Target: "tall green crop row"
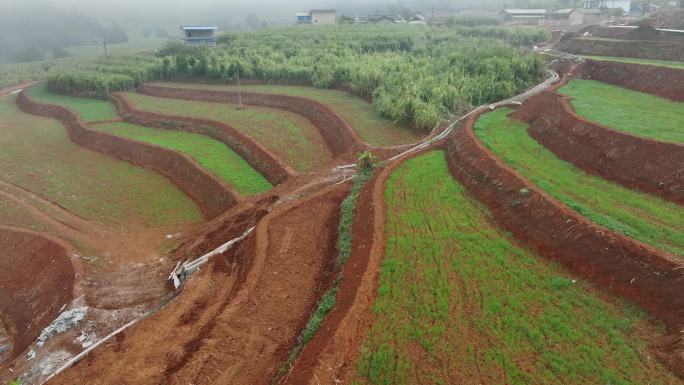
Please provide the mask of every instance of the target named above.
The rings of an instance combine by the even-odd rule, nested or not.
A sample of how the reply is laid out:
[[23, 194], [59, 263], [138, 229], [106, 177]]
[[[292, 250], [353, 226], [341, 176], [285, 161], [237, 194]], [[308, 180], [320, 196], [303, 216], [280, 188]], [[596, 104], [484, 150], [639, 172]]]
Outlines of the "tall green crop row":
[[[399, 123], [429, 129], [443, 120], [472, 106], [507, 98], [523, 90], [541, 76], [543, 63], [538, 56], [524, 53], [519, 47], [546, 39], [546, 31], [532, 28], [469, 27], [443, 28], [356, 26], [301, 28], [266, 30], [250, 33], [221, 34], [217, 48], [188, 48], [176, 43], [168, 45], [158, 52], [157, 57], [129, 57], [120, 61], [100, 59], [77, 71], [51, 77], [51, 89], [64, 92], [79, 92], [105, 98], [108, 92], [134, 87], [145, 81], [171, 77], [203, 78], [232, 82], [238, 73], [241, 78], [274, 81], [290, 80], [308, 83], [320, 88], [346, 86], [360, 94], [373, 96], [375, 108], [385, 117]], [[95, 72], [101, 76], [78, 76], [89, 71]]]

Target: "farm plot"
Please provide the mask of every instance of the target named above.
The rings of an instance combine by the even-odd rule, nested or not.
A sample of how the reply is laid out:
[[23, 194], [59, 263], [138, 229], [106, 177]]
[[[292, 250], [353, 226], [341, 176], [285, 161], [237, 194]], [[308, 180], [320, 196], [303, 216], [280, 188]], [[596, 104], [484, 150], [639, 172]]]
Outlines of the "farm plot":
[[588, 59], [594, 60], [616, 62], [629, 63], [647, 65], [657, 66], [671, 68], [680, 69], [684, 69], [684, 62], [674, 61], [657, 60], [645, 59], [631, 58], [621, 57], [599, 56], [591, 56], [585, 55], [584, 57]]
[[591, 80], [572, 79], [557, 91], [561, 94], [572, 97], [571, 103], [577, 114], [587, 119], [617, 130], [625, 131], [633, 135], [667, 142], [684, 143], [684, 103], [672, 101], [649, 94], [635, 91]]
[[[378, 147], [415, 143], [421, 139], [422, 135], [416, 131], [404, 126], [402, 126], [382, 117], [378, 112], [374, 110], [373, 106], [362, 99], [344, 91], [301, 86], [277, 85], [266, 85], [244, 85], [239, 88], [244, 92], [250, 92], [287, 95], [307, 98], [326, 105], [338, 113], [348, 122], [365, 142]], [[237, 87], [232, 85], [212, 84], [201, 84], [182, 82], [155, 82], [154, 85], [178, 88], [205, 89], [214, 90], [237, 91]]]
[[475, 125], [475, 132], [485, 145], [496, 155], [522, 175], [552, 196], [596, 223], [665, 251], [684, 257], [684, 208], [678, 205], [653, 196], [631, 190], [617, 184], [583, 172], [567, 162], [560, 160], [550, 151], [538, 143], [528, 135], [526, 123], [511, 119], [507, 116], [513, 110], [504, 108], [482, 115]]
[[49, 91], [45, 82], [31, 87], [28, 90], [29, 94], [35, 101], [50, 104], [58, 105], [69, 108], [80, 115], [83, 120], [87, 122], [109, 120], [119, 118], [114, 107], [110, 102], [100, 99], [78, 97], [56, 94]]
[[102, 131], [171, 149], [186, 154], [194, 159], [204, 168], [232, 186], [239, 194], [252, 195], [268, 191], [272, 186], [265, 177], [254, 169], [241, 157], [225, 144], [206, 136], [182, 131], [176, 131], [153, 128], [121, 122], [92, 124], [92, 128]]
[[38, 194], [87, 220], [108, 225], [160, 227], [201, 221], [201, 216], [196, 205], [167, 179], [158, 174], [83, 148], [71, 142], [62, 124], [55, 120], [22, 113], [15, 104], [15, 97], [0, 98], [0, 149], [0, 179]]
[[643, 313], [632, 305], [600, 293], [581, 280], [575, 280], [562, 269], [522, 247], [492, 224], [490, 216], [483, 206], [469, 198], [465, 190], [449, 175], [444, 152], [435, 151], [407, 161], [394, 172], [387, 183], [387, 240], [386, 255], [381, 269], [379, 287], [373, 310], [373, 324], [366, 338], [357, 367], [355, 382], [375, 384], [408, 384], [417, 383], [454, 384], [458, 383], [509, 384], [608, 384], [674, 384], [680, 382], [650, 355], [646, 342], [663, 333]]
[[277, 109], [251, 106], [240, 110], [237, 105], [231, 104], [183, 100], [150, 96], [136, 93], [125, 93], [126, 97], [141, 110], [165, 114], [180, 115], [190, 117], [210, 119], [225, 123], [243, 132], [266, 147], [282, 160], [300, 172], [309, 172], [323, 167], [332, 160], [332, 156], [321, 136], [313, 124], [302, 116]]

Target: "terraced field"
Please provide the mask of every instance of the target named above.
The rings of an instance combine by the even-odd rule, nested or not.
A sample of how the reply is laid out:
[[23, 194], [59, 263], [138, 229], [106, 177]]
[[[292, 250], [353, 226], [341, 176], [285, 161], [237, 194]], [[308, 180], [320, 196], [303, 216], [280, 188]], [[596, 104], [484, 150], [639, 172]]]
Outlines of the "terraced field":
[[487, 210], [470, 198], [464, 189], [449, 175], [444, 152], [434, 151], [407, 161], [394, 171], [387, 183], [387, 243], [377, 296], [373, 309], [373, 324], [361, 351], [362, 355], [357, 365], [355, 384], [411, 384], [420, 383], [443, 384], [552, 384], [670, 384], [679, 381], [648, 354], [647, 341], [663, 332], [647, 320], [644, 314], [628, 303], [600, 294], [588, 284], [567, 274], [564, 270], [522, 247], [494, 225]]
[[[314, 100], [328, 106], [342, 116], [354, 129], [365, 142], [375, 146], [391, 146], [418, 142], [423, 136], [413, 129], [395, 124], [381, 116], [378, 112], [373, 109], [372, 105], [360, 98], [343, 91], [300, 86], [274, 85], [247, 85], [240, 88], [245, 92], [279, 94], [302, 97]], [[185, 83], [181, 82], [155, 82], [154, 85], [178, 88], [186, 88], [236, 91], [238, 87], [230, 85]]]
[[2, 117], [0, 135], [0, 179], [22, 187], [55, 202], [85, 219], [105, 224], [116, 225], [155, 227], [202, 221], [196, 205], [175, 186], [161, 175], [86, 149], [71, 142], [63, 125], [56, 120], [38, 117], [21, 112], [15, 104], [15, 97], [0, 98], [0, 113]]
[[677, 143], [684, 143], [684, 103], [671, 101], [651, 94], [639, 92], [591, 80], [572, 79], [557, 91], [572, 98], [571, 103], [578, 115], [597, 123], [638, 136], [663, 141]]
[[571, 164], [557, 158], [554, 154], [531, 138], [527, 132], [527, 124], [507, 117], [512, 109], [499, 109], [481, 116], [475, 126], [475, 132], [486, 146], [496, 155], [529, 180], [544, 190], [552, 196], [596, 223], [665, 251], [684, 257], [684, 208], [677, 204], [665, 201], [659, 198], [625, 188], [620, 185], [586, 173], [576, 168]]
[[85, 122], [109, 120], [119, 118], [114, 107], [110, 102], [103, 100], [91, 98], [85, 98], [63, 95], [55, 94], [48, 91], [46, 82], [30, 87], [28, 90], [29, 94], [35, 101], [50, 104], [58, 105], [69, 108], [79, 114]]
[[188, 155], [194, 159], [205, 169], [232, 186], [239, 194], [252, 195], [268, 191], [272, 186], [265, 177], [254, 169], [241, 157], [225, 144], [206, 136], [182, 131], [176, 131], [153, 128], [121, 122], [103, 123], [91, 125], [94, 129], [171, 149]]
[[599, 56], [590, 56], [584, 55], [585, 58], [593, 60], [606, 61], [628, 63], [657, 66], [671, 68], [680, 69], [684, 69], [684, 62], [672, 61], [658, 60], [644, 59], [621, 57]]
[[277, 156], [292, 167], [301, 172], [309, 172], [322, 168], [332, 160], [332, 156], [321, 136], [313, 124], [307, 119], [299, 115], [276, 109], [252, 106], [239, 110], [238, 105], [155, 97], [131, 92], [124, 95], [133, 102], [137, 108], [147, 111], [165, 114], [171, 114], [215, 120], [226, 123], [243, 132], [272, 151]]

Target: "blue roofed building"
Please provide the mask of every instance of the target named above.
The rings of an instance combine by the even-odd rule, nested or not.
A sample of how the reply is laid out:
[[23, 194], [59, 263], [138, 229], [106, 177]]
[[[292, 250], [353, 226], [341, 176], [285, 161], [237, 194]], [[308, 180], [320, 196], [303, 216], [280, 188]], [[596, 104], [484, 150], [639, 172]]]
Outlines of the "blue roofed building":
[[219, 29], [215, 26], [181, 26], [180, 28], [183, 32], [183, 40], [186, 45], [195, 46], [199, 45], [216, 46], [216, 38], [213, 33]]

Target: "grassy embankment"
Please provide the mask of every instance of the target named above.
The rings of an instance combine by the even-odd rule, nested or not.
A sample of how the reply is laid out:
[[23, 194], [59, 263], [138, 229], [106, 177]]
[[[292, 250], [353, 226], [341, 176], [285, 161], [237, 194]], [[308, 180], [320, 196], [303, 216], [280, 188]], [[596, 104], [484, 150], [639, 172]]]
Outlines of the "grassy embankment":
[[[15, 104], [15, 97], [0, 98], [0, 178], [38, 194], [89, 220], [110, 225], [157, 227], [201, 221], [201, 216], [195, 204], [167, 179], [158, 174], [115, 159], [97, 152], [88, 150], [71, 142], [63, 125], [55, 120], [22, 113]], [[20, 225], [22, 220], [14, 219]]]
[[443, 151], [435, 151], [407, 161], [394, 172], [388, 181], [386, 195], [388, 204], [386, 256], [382, 265], [378, 292], [373, 309], [373, 323], [362, 349], [354, 383], [387, 384], [468, 384], [475, 383], [498, 384], [672, 384], [680, 382], [650, 355], [646, 343], [662, 333], [634, 306], [597, 292], [590, 284], [568, 275], [564, 270], [520, 246], [494, 225], [487, 210], [471, 198], [449, 174]]
[[282, 110], [270, 108], [251, 106], [241, 109], [232, 104], [182, 100], [169, 98], [162, 98], [127, 92], [126, 96], [141, 110], [215, 120], [228, 124], [241, 131], [263, 145], [285, 162], [295, 169], [301, 172], [309, 172], [323, 167], [332, 160], [332, 156], [320, 134], [312, 123], [302, 116]]
[[[157, 145], [187, 154], [194, 159], [207, 170], [231, 185], [241, 194], [250, 195], [260, 193], [268, 190], [272, 187], [262, 174], [253, 169], [246, 161], [225, 144], [206, 136], [191, 133], [153, 128], [119, 122], [93, 124], [92, 128], [137, 140]], [[104, 100], [60, 95], [50, 93], [42, 83], [29, 89], [30, 94], [35, 100], [67, 107], [80, 114], [85, 121], [90, 122], [114, 119], [119, 117], [112, 103]]]
[[572, 97], [571, 103], [577, 114], [587, 119], [617, 130], [623, 131], [638, 136], [667, 142], [684, 143], [684, 103], [672, 101], [647, 93], [638, 92], [596, 81], [574, 79], [558, 90], [562, 94]]
[[265, 177], [254, 169], [242, 158], [225, 144], [206, 136], [182, 131], [176, 131], [153, 128], [121, 122], [105, 123], [93, 125], [95, 129], [174, 150], [186, 154], [194, 159], [205, 169], [229, 184], [240, 194], [251, 195], [268, 191], [272, 186]]
[[34, 86], [28, 89], [29, 94], [35, 101], [50, 104], [58, 105], [69, 108], [80, 115], [83, 120], [87, 122], [109, 120], [119, 118], [114, 106], [110, 103], [106, 101], [98, 99], [86, 98], [55, 94], [48, 91], [46, 82]]
[[576, 168], [571, 164], [560, 159], [528, 135], [526, 123], [510, 119], [506, 116], [513, 110], [504, 108], [482, 115], [475, 125], [476, 134], [488, 148], [522, 175], [544, 190], [552, 196], [596, 223], [663, 250], [684, 256], [684, 207], [650, 195], [628, 189], [620, 185], [586, 173]]
[[619, 62], [637, 64], [648, 65], [680, 69], [684, 69], [684, 62], [659, 60], [647, 59], [629, 58], [621, 57], [599, 56], [584, 55], [583, 57], [591, 60]]
[[[415, 130], [393, 123], [389, 120], [384, 118], [374, 109], [372, 105], [360, 98], [343, 91], [330, 89], [321, 89], [312, 87], [276, 85], [248, 85], [240, 87], [243, 92], [251, 92], [290, 95], [311, 99], [326, 105], [338, 113], [348, 122], [365, 142], [375, 146], [391, 146], [418, 142], [422, 136]], [[159, 82], [154, 85], [182, 88], [199, 88], [213, 90], [224, 90], [233, 91], [237, 90], [237, 86], [214, 84], [202, 84], [182, 82]]]

